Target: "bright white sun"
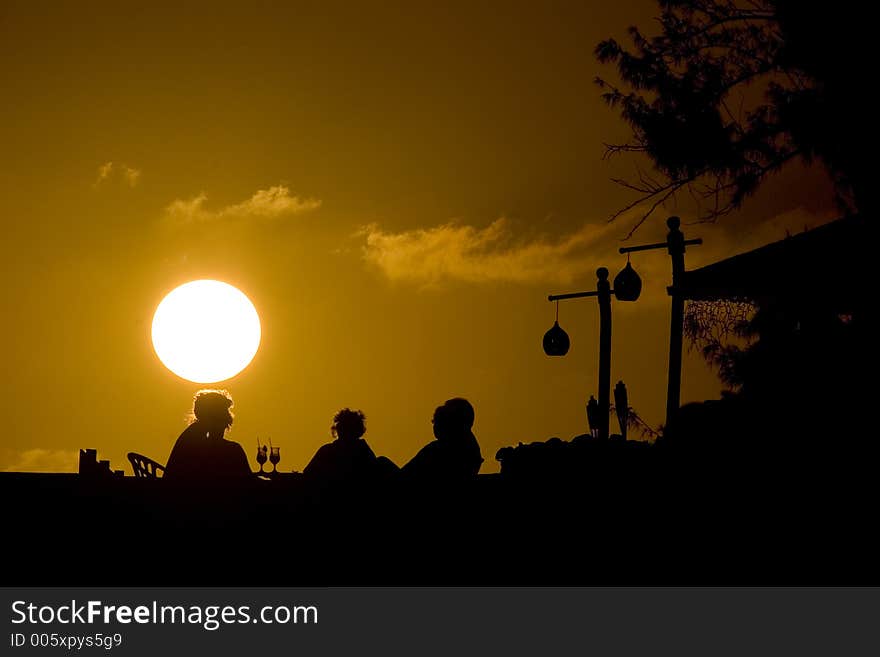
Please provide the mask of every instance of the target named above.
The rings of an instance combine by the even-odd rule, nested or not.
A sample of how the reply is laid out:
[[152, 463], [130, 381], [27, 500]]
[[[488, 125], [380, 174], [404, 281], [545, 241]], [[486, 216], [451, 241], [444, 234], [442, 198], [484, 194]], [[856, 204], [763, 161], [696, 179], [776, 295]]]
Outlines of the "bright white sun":
[[231, 378], [240, 372], [251, 362], [259, 347], [261, 336], [260, 320], [253, 304], [241, 291], [231, 285], [215, 280], [197, 280], [182, 285], [171, 291], [157, 307], [152, 324], [152, 342], [159, 359], [170, 370], [182, 378], [198, 383], [211, 383]]

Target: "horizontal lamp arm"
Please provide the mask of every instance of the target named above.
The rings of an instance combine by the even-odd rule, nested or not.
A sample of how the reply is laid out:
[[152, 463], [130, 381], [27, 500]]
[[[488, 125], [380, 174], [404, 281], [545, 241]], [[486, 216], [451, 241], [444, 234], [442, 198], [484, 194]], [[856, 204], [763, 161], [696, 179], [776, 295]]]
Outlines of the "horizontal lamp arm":
[[667, 248], [667, 243], [665, 242], [652, 244], [628, 247], [619, 247], [619, 253], [623, 254], [633, 252], [658, 249], [663, 248]]
[[571, 293], [558, 295], [549, 295], [548, 300], [552, 302], [555, 301], [569, 299], [598, 296], [599, 292], [597, 291], [592, 291], [588, 292]]
[[[619, 247], [619, 253], [624, 254], [634, 252], [667, 248], [668, 246], [667, 242], [663, 242], [659, 243], [628, 247]], [[684, 245], [701, 245], [704, 241], [700, 238], [684, 240]]]

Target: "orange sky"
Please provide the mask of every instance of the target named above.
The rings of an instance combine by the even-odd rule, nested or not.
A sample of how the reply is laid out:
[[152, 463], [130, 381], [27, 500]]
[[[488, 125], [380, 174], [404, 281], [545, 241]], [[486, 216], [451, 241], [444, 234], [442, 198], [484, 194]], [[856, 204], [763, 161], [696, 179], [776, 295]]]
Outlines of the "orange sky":
[[[74, 470], [79, 447], [95, 447], [119, 469], [131, 449], [165, 462], [197, 385], [181, 380], [161, 366], [150, 345], [151, 314], [166, 292], [189, 279], [216, 278], [237, 286], [253, 300], [263, 320], [263, 344], [251, 366], [223, 384], [237, 401], [232, 434], [252, 456], [257, 434], [282, 447], [282, 469], [301, 469], [328, 435], [333, 412], [346, 405], [366, 411], [369, 440], [375, 451], [403, 464], [430, 438], [433, 407], [453, 395], [473, 401], [487, 473], [498, 469], [493, 455], [501, 446], [585, 432], [584, 401], [595, 391], [598, 315], [591, 299], [564, 304], [560, 319], [574, 345], [565, 359], [548, 359], [540, 340], [554, 320], [547, 293], [594, 288], [596, 266], [618, 270], [625, 261], [615, 253], [633, 218], [605, 219], [632, 198], [608, 179], [633, 172], [634, 160], [602, 161], [603, 142], [626, 139], [627, 129], [602, 102], [591, 80], [603, 71], [590, 55], [595, 43], [636, 23], [646, 26], [656, 11], [653, 2], [456, 4], [254, 3], [4, 3], [0, 11], [0, 67], [5, 100], [0, 107], [0, 208], [4, 280], [2, 342], [5, 347], [0, 470]], [[663, 420], [668, 335], [668, 259], [661, 252], [633, 258], [646, 284], [639, 304], [614, 307], [613, 380], [625, 379], [634, 409], [655, 426]], [[685, 228], [706, 245], [688, 252], [688, 266], [704, 264], [835, 216], [823, 173], [792, 168], [722, 224]], [[720, 385], [696, 353], [685, 362], [683, 400], [717, 396]], [[688, 210], [671, 207], [636, 234], [635, 243], [662, 238], [665, 215]]]

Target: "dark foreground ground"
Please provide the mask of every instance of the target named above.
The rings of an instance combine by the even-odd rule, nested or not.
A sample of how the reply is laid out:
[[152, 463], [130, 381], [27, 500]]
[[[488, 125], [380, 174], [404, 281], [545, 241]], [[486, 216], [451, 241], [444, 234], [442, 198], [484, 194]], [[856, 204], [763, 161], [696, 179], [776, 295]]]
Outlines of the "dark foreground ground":
[[576, 472], [545, 472], [519, 476], [485, 475], [459, 486], [419, 485], [397, 481], [326, 490], [294, 476], [246, 483], [183, 487], [159, 480], [123, 479], [89, 480], [76, 475], [0, 474], [6, 564], [4, 585], [563, 585], [880, 584], [880, 540], [877, 536], [877, 488], [868, 463], [847, 471], [832, 463], [765, 468], [676, 463], [652, 455], [602, 463]]

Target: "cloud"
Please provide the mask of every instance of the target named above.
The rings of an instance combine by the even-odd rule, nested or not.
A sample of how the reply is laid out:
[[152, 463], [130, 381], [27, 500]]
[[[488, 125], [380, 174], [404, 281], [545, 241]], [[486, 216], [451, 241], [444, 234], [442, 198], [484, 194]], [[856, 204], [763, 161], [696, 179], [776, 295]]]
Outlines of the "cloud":
[[176, 200], [166, 207], [166, 215], [172, 218], [191, 221], [199, 219], [209, 219], [211, 214], [202, 207], [207, 198], [207, 194], [202, 193], [188, 200]]
[[112, 161], [108, 161], [98, 167], [96, 180], [93, 186], [98, 187], [104, 183], [115, 177], [119, 178], [126, 186], [133, 188], [138, 184], [142, 172], [138, 169], [124, 164], [116, 164]]
[[38, 448], [35, 448], [9, 454], [7, 461], [8, 465], [2, 470], [6, 472], [77, 472], [79, 454], [77, 450], [54, 450]]
[[[373, 224], [363, 227], [356, 235], [364, 239], [363, 256], [366, 262], [380, 271], [391, 280], [404, 281], [431, 287], [450, 281], [477, 283], [504, 282], [591, 286], [595, 281], [595, 268], [605, 265], [610, 269], [612, 278], [623, 265], [625, 259], [617, 251], [620, 246], [665, 241], [666, 227], [659, 222], [650, 231], [648, 226], [624, 243], [620, 239], [626, 232], [626, 216], [613, 223], [587, 223], [578, 229], [555, 238], [547, 237], [531, 240], [517, 238], [508, 220], [501, 218], [482, 228], [455, 223], [398, 232], [388, 232]], [[704, 246], [688, 248], [687, 267], [694, 268], [758, 247], [809, 227], [815, 227], [830, 220], [831, 216], [818, 215], [798, 208], [746, 227], [732, 218], [725, 222], [682, 226], [688, 237], [703, 237]], [[633, 264], [646, 283], [646, 298], [666, 303], [666, 286], [670, 283], [670, 266], [665, 250], [632, 254]]]
[[130, 187], [135, 187], [137, 184], [141, 175], [141, 171], [137, 169], [123, 165], [122, 169], [122, 173], [125, 180]]
[[106, 162], [98, 167], [98, 176], [95, 185], [97, 185], [109, 178], [113, 170], [113, 162]]
[[449, 280], [472, 282], [543, 282], [565, 284], [575, 280], [593, 277], [596, 267], [596, 255], [607, 251], [619, 229], [610, 224], [586, 224], [576, 231], [555, 239], [545, 237], [530, 241], [516, 240], [508, 219], [500, 218], [484, 228], [452, 223], [425, 229], [416, 229], [398, 233], [386, 232], [374, 224], [363, 228], [357, 233], [365, 239], [363, 254], [365, 260], [393, 280], [404, 280], [431, 286]]
[[286, 215], [294, 215], [314, 210], [322, 206], [319, 199], [303, 198], [292, 195], [288, 187], [279, 185], [263, 190], [259, 190], [248, 199], [242, 202], [213, 210], [206, 207], [207, 195], [203, 193], [186, 200], [175, 200], [166, 207], [165, 213], [168, 218], [181, 222], [212, 221], [227, 218], [274, 218]]

